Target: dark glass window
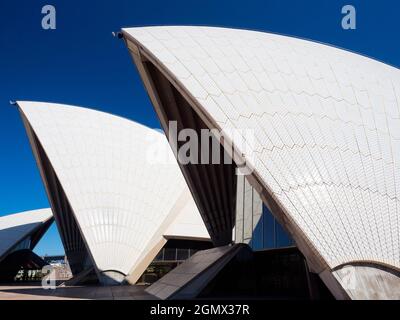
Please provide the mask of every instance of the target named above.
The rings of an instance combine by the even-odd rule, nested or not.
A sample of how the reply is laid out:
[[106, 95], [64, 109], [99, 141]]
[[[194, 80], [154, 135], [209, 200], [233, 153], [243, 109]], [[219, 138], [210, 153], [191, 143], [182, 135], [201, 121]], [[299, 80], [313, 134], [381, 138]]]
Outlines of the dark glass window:
[[176, 248], [164, 248], [164, 260], [168, 261], [172, 261], [176, 260]]
[[189, 249], [177, 249], [177, 260], [185, 260], [189, 258]]
[[263, 218], [262, 220], [264, 224], [263, 228], [264, 232], [263, 243], [263, 248], [274, 248], [275, 246], [275, 220], [268, 208], [264, 205], [263, 206]]
[[253, 231], [251, 242], [249, 245], [255, 250], [263, 249], [263, 217], [261, 214], [261, 216]]
[[164, 249], [165, 248], [161, 249], [159, 253], [157, 255], [154, 260], [156, 261], [160, 261], [163, 260], [164, 253]]
[[256, 226], [254, 230], [252, 239], [249, 245], [255, 250], [285, 247], [294, 245], [293, 241], [273, 216], [267, 207], [263, 204], [262, 216]]
[[289, 235], [288, 235], [279, 223], [275, 220], [276, 224], [276, 247], [285, 247], [293, 245], [293, 242]]

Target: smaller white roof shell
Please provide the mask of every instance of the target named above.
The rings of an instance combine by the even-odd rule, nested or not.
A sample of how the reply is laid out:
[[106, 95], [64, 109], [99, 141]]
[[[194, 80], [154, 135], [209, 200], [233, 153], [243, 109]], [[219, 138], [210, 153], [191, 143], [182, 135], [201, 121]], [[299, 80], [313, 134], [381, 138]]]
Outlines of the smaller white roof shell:
[[[143, 261], [151, 261], [165, 242], [164, 235], [175, 236], [179, 235], [205, 239], [209, 236], [181, 172], [165, 137], [162, 133], [126, 119], [102, 112], [85, 108], [59, 104], [23, 101], [18, 103], [22, 114], [39, 141], [47, 156], [67, 198], [96, 268], [100, 272], [117, 272], [127, 275], [134, 273], [136, 278], [147, 267]], [[49, 198], [53, 197], [52, 191], [48, 190]], [[154, 252], [153, 257], [149, 256], [148, 251]], [[178, 223], [174, 225], [176, 218]]]
[[21, 241], [25, 239], [28, 235], [32, 233], [36, 230], [43, 224], [49, 221], [52, 217], [52, 213], [51, 209], [47, 208], [48, 209], [42, 209], [27, 211], [19, 213], [12, 214], [0, 217], [0, 260], [2, 259], [4, 254], [6, 253]]

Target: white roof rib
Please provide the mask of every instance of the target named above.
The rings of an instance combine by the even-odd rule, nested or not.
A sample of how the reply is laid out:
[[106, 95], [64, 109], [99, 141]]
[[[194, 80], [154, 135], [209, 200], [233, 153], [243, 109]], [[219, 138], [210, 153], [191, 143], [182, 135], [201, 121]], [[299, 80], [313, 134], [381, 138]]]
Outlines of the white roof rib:
[[371, 261], [400, 268], [400, 70], [363, 56], [322, 44], [268, 33], [220, 28], [171, 26], [167, 27], [146, 27], [122, 29], [128, 41], [134, 43], [180, 86], [195, 102], [218, 129], [247, 128], [255, 130], [256, 141], [247, 159], [255, 174], [278, 203], [291, 223], [302, 230], [305, 241], [312, 244], [330, 268], [353, 261]]
[[[181, 202], [182, 207], [190, 206], [191, 210], [184, 212], [190, 217], [199, 215], [179, 168], [176, 163], [159, 163], [150, 157], [155, 145], [172, 153], [163, 134], [132, 121], [105, 113], [89, 109], [58, 104], [35, 102], [17, 102], [46, 153], [67, 197], [88, 248], [99, 271], [114, 270], [126, 275], [140, 263], [139, 259], [144, 253], [145, 248], [164, 236], [164, 232], [181, 212], [177, 202]], [[204, 224], [198, 226], [196, 236], [209, 237]]]
[[51, 209], [41, 209], [22, 212], [8, 215], [0, 217], [0, 260], [5, 257], [2, 256], [7, 253], [11, 249], [15, 246], [21, 241], [34, 232], [42, 225], [51, 219], [53, 215]]

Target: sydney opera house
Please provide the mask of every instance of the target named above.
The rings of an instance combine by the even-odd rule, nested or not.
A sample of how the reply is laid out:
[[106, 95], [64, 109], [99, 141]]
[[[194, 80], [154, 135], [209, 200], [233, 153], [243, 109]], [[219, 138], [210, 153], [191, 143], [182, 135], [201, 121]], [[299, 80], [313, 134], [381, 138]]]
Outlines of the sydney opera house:
[[[267, 33], [225, 28], [173, 26], [126, 28], [119, 35], [124, 40], [161, 124], [164, 134], [126, 119], [84, 108], [37, 102], [17, 102], [29, 138], [73, 274], [77, 276], [93, 272], [102, 284], [136, 283], [146, 268], [170, 239], [204, 242], [211, 238], [213, 248], [201, 250], [146, 289], [148, 293], [162, 299], [188, 299], [200, 297], [275, 297], [355, 299], [400, 299], [400, 102], [400, 71], [396, 68], [363, 56], [319, 43]], [[194, 161], [182, 162], [177, 152], [186, 142], [172, 137], [185, 129], [200, 135], [203, 130], [210, 130], [210, 145], [200, 147]], [[173, 162], [155, 161], [147, 149], [155, 145], [166, 151]], [[217, 145], [217, 151], [226, 161], [202, 163], [203, 156], [208, 156], [212, 145]], [[177, 125], [173, 133], [171, 122]]]

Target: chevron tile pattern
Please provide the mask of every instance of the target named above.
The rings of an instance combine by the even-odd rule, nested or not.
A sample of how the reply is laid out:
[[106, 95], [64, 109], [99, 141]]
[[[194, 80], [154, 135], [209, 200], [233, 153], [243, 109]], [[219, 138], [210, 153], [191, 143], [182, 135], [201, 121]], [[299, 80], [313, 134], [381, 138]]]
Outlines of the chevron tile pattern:
[[205, 27], [142, 27], [123, 29], [127, 40], [137, 45], [186, 92], [191, 96], [213, 122], [214, 127], [229, 133], [231, 128], [253, 130], [256, 139], [246, 157], [264, 183], [264, 187], [275, 197], [290, 221], [304, 232], [305, 238], [331, 268], [352, 261], [370, 261], [400, 267], [400, 86], [400, 73], [398, 69], [363, 56], [322, 44], [284, 36], [252, 31]]

